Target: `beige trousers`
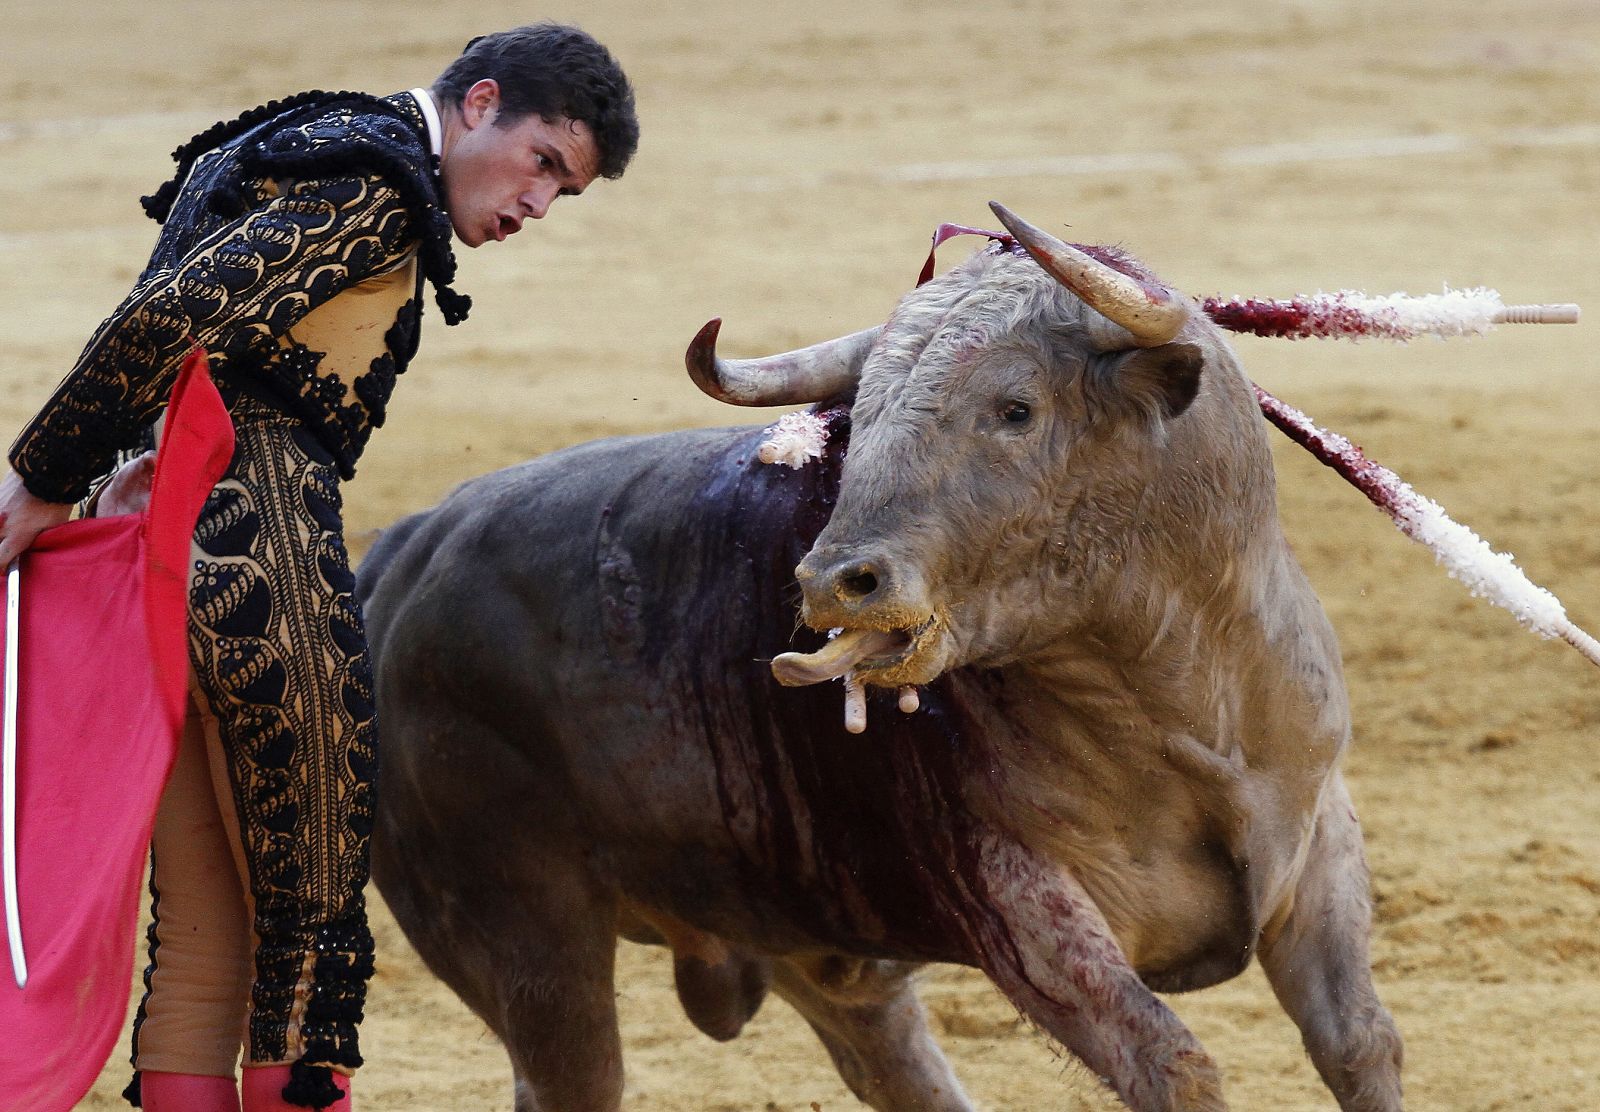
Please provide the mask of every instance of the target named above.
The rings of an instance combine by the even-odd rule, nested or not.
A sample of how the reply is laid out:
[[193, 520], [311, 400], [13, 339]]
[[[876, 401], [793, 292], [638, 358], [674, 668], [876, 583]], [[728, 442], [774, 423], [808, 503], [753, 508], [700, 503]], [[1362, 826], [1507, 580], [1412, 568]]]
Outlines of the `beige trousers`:
[[232, 1077], [243, 1045], [253, 966], [252, 908], [247, 889], [243, 850], [216, 719], [205, 708], [197, 692], [192, 692], [175, 766], [159, 803], [152, 843], [152, 891], [154, 918], [150, 928], [154, 960], [146, 973], [147, 999], [135, 1046], [134, 1065], [138, 1070]]

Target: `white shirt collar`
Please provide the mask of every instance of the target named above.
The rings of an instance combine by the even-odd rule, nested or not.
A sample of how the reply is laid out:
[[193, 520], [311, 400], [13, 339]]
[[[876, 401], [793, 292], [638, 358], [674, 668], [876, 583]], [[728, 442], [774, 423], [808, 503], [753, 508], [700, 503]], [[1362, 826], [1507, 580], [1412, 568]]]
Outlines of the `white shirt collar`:
[[426, 122], [431, 144], [432, 154], [436, 157], [442, 157], [443, 130], [437, 108], [429, 90], [419, 87], [409, 90], [409, 94], [416, 100]]

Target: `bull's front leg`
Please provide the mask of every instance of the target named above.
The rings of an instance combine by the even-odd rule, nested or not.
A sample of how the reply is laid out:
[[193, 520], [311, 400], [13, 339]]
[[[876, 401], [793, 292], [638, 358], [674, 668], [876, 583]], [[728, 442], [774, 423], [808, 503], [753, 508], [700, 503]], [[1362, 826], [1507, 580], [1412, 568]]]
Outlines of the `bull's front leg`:
[[1320, 1074], [1346, 1112], [1397, 1112], [1402, 1106], [1401, 1082], [1402, 1042], [1391, 1016], [1379, 1001], [1371, 977], [1368, 942], [1371, 926], [1369, 882], [1360, 829], [1343, 778], [1336, 775], [1322, 799], [1307, 860], [1287, 910], [1263, 931], [1259, 949], [1260, 960], [1281, 1003], [1300, 1028], [1306, 1048]]
[[980, 862], [983, 906], [971, 913], [970, 925], [979, 963], [1007, 997], [1044, 1031], [1066, 1047], [1137, 1112], [1216, 1112], [1225, 1108], [1218, 1069], [1190, 1031], [1139, 979], [1094, 902], [1068, 871], [997, 832], [981, 839]]

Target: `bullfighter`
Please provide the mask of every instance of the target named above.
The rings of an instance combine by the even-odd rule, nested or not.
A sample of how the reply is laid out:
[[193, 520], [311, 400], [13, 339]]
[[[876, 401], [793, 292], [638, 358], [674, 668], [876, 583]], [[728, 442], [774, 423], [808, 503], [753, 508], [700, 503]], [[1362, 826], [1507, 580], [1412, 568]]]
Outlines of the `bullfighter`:
[[[452, 237], [468, 247], [502, 241], [599, 178], [619, 178], [637, 149], [638, 125], [630, 82], [607, 49], [579, 29], [544, 22], [474, 39], [431, 86], [387, 96], [312, 91], [267, 104], [207, 130], [176, 151], [177, 175], [142, 203], [163, 228], [148, 267], [8, 453], [12, 470], [0, 483], [0, 567], [28, 548], [39, 531], [66, 520], [122, 455], [148, 439], [186, 352], [202, 344], [236, 427], [237, 451], [197, 525], [190, 593], [191, 705], [177, 764], [155, 820], [146, 988], [134, 1027], [132, 1102], [151, 1112], [222, 1112], [244, 1110], [349, 1107], [349, 1077], [362, 1061], [356, 1036], [374, 955], [364, 901], [378, 759], [370, 656], [342, 534], [341, 493], [417, 347], [425, 283], [449, 326], [466, 319], [470, 300], [453, 289]], [[235, 1082], [242, 1032], [245, 1070]]]

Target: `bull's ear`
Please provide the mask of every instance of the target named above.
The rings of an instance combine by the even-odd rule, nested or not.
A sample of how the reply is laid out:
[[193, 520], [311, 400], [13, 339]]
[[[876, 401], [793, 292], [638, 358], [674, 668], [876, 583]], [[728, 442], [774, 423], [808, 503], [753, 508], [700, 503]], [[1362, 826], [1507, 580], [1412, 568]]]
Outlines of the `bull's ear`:
[[1112, 388], [1124, 398], [1165, 418], [1177, 417], [1186, 410], [1198, 394], [1204, 360], [1201, 349], [1193, 343], [1173, 342], [1146, 349], [1134, 349], [1114, 357], [1114, 365], [1109, 371]]

